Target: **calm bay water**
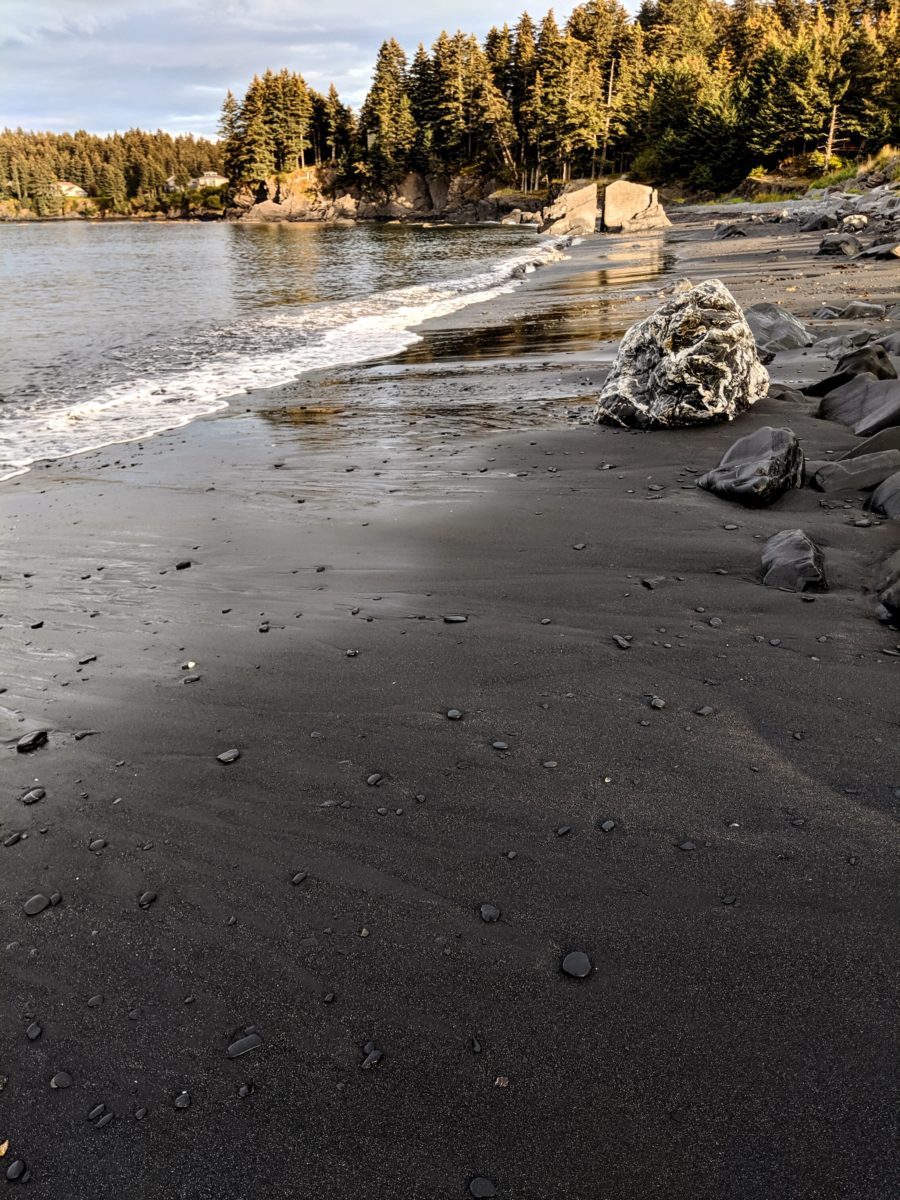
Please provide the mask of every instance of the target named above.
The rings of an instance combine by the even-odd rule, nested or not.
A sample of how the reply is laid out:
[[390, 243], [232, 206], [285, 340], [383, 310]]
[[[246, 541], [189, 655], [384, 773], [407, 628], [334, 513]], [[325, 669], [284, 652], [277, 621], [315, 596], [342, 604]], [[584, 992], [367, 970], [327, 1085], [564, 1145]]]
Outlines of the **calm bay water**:
[[559, 246], [518, 227], [431, 227], [375, 225], [94, 224], [72, 223], [0, 225], [0, 285], [4, 299], [0, 347], [0, 480], [22, 472], [30, 463], [150, 435], [213, 412], [242, 390], [286, 384], [307, 369], [349, 364], [398, 353], [416, 341], [415, 327], [430, 317], [446, 314], [514, 288], [522, 271], [536, 261], [559, 257]]

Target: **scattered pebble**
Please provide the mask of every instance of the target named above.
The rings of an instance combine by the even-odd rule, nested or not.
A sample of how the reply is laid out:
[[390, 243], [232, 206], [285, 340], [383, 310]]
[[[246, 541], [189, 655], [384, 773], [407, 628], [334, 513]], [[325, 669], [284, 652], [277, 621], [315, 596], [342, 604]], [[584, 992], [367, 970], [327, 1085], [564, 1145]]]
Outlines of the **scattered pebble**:
[[574, 951], [565, 955], [561, 964], [561, 971], [572, 978], [584, 978], [588, 976], [593, 968], [593, 964], [587, 954], [581, 951]]
[[501, 912], [500, 908], [491, 903], [485, 903], [481, 905], [479, 910], [482, 921], [486, 923], [494, 923], [500, 920]]
[[227, 1049], [226, 1054], [229, 1059], [233, 1059], [241, 1056], [259, 1047], [262, 1043], [262, 1037], [257, 1033], [253, 1032], [231, 1043]]
[[226, 765], [230, 764], [238, 760], [241, 756], [240, 750], [234, 748], [217, 755], [217, 761]]
[[470, 1195], [478, 1200], [489, 1200], [496, 1195], [496, 1188], [493, 1182], [485, 1177], [478, 1176], [471, 1179], [469, 1186]]
[[40, 913], [50, 906], [50, 898], [42, 894], [36, 894], [27, 901], [24, 906], [24, 911], [27, 916], [33, 916]]
[[66, 1071], [60, 1071], [53, 1076], [50, 1081], [51, 1088], [55, 1090], [60, 1090], [68, 1088], [72, 1085], [72, 1078]]

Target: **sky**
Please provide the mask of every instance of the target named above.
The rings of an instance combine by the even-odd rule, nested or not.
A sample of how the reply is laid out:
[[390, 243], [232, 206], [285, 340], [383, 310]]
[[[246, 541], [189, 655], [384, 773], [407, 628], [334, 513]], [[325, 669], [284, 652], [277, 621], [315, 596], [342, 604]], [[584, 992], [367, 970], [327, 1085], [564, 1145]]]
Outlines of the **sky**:
[[[420, 40], [429, 46], [442, 28], [485, 34], [492, 24], [515, 23], [526, 0], [148, 0], [0, 0], [0, 126], [57, 132], [81, 129], [101, 134], [135, 127], [214, 136], [223, 97], [228, 87], [241, 96], [254, 73], [285, 67], [300, 72], [311, 86], [324, 92], [333, 80], [344, 101], [357, 107], [365, 97], [378, 47], [385, 38], [395, 36], [411, 55]], [[550, 3], [544, 0], [531, 6], [532, 17], [541, 17]], [[561, 22], [573, 6], [567, 2], [554, 8]]]

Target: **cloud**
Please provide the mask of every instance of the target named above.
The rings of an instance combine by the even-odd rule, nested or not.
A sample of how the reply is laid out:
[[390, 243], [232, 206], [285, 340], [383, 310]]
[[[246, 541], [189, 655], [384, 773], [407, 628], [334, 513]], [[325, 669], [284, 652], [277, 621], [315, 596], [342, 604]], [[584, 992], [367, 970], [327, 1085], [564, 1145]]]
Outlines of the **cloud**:
[[[461, 27], [483, 36], [491, 24], [514, 23], [524, 5], [498, 0], [430, 0], [429, 5], [413, 5], [407, 0], [330, 0], [324, 7], [320, 0], [3, 0], [3, 22], [0, 28], [0, 125], [102, 132], [133, 127], [166, 128], [214, 136], [218, 104], [207, 104], [230, 88], [241, 95], [254, 73], [284, 67], [301, 72], [311, 85], [322, 91], [333, 81], [346, 102], [359, 106], [367, 90], [378, 45], [392, 35], [412, 53], [419, 41], [431, 44], [441, 29]], [[560, 21], [570, 6], [556, 8]]]

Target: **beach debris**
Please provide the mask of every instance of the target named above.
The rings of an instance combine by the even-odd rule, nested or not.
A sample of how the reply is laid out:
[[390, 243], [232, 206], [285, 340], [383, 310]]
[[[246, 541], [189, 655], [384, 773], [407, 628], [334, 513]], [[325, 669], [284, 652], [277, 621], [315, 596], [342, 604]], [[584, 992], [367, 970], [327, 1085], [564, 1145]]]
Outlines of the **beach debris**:
[[469, 1183], [469, 1192], [471, 1196], [477, 1200], [489, 1200], [496, 1196], [496, 1187], [490, 1179], [482, 1176], [476, 1176], [471, 1179]]
[[731, 420], [766, 394], [768, 375], [760, 361], [752, 331], [732, 295], [719, 280], [712, 279], [693, 287], [687, 281], [649, 317], [631, 327], [622, 340], [614, 364], [600, 393], [593, 414], [593, 421], [647, 429], [686, 426], [720, 420]]
[[768, 351], [776, 351], [807, 347], [815, 341], [814, 337], [798, 319], [777, 305], [769, 303], [757, 303], [744, 310], [744, 315], [759, 348]]
[[308, 876], [308, 872], [304, 870], [298, 872], [290, 879], [291, 885], [298, 886], [306, 880]]
[[900, 519], [900, 469], [882, 481], [872, 495], [868, 503], [868, 508], [879, 515], [892, 519]]
[[804, 457], [797, 438], [790, 429], [764, 426], [752, 434], [739, 439], [728, 449], [717, 467], [701, 476], [696, 485], [723, 498], [754, 506], [768, 506], [790, 489], [801, 487], [804, 481]]
[[569, 977], [581, 979], [587, 977], [593, 968], [592, 961], [584, 951], [573, 951], [566, 954], [561, 963], [561, 971]]
[[687, 839], [678, 844], [677, 848], [684, 852], [690, 852], [696, 850], [696, 845], [694, 841]]
[[233, 763], [241, 757], [241, 751], [235, 748], [232, 748], [217, 755], [217, 761], [226, 765]]
[[821, 549], [802, 529], [783, 530], [769, 538], [763, 546], [761, 554], [765, 586], [800, 592], [806, 589], [824, 591], [828, 588], [824, 567], [824, 561]]
[[19, 739], [16, 744], [16, 750], [20, 753], [29, 753], [47, 744], [49, 735], [47, 730], [39, 729], [30, 732]]

